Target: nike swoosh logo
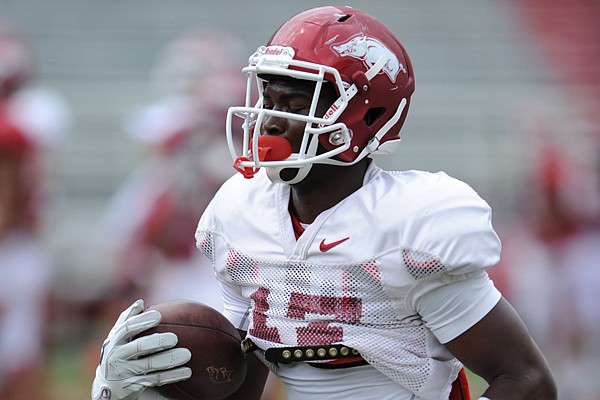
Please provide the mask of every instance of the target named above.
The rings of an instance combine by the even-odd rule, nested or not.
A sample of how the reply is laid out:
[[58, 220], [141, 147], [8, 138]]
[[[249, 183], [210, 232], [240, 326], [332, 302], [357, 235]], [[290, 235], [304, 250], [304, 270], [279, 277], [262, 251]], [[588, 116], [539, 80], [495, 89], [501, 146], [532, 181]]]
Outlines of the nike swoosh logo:
[[319, 246], [319, 248], [321, 252], [325, 252], [338, 245], [349, 239], [349, 237], [347, 237], [337, 241], [329, 243], [325, 243], [325, 239], [322, 240]]

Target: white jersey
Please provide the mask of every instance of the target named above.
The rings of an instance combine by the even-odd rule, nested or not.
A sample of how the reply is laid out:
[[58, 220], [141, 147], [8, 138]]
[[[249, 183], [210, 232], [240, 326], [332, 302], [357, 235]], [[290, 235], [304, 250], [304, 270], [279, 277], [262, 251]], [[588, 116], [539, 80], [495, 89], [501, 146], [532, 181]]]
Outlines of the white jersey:
[[[371, 162], [362, 187], [335, 206], [321, 213], [297, 240], [288, 210], [290, 189], [288, 185], [271, 183], [263, 171], [248, 181], [237, 174], [223, 185], [201, 218], [196, 235], [197, 247], [212, 260], [216, 274], [224, 289], [225, 314], [240, 329], [246, 330], [250, 338], [263, 350], [273, 347], [318, 345], [341, 343], [358, 350], [367, 362], [410, 395], [404, 398], [433, 399], [447, 398], [451, 385], [462, 366], [442, 345], [466, 331], [490, 311], [501, 297], [484, 270], [499, 262], [500, 242], [491, 225], [491, 208], [467, 185], [442, 173], [433, 174], [419, 171], [395, 172], [384, 171]], [[284, 367], [281, 376], [288, 389], [294, 385], [286, 373], [290, 367]], [[382, 399], [375, 389], [373, 398]]]

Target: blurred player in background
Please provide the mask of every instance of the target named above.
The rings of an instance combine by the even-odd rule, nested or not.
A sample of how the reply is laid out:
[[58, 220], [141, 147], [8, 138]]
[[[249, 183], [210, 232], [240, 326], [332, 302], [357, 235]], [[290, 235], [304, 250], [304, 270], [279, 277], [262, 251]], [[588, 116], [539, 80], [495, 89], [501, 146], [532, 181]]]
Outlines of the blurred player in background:
[[[250, 93], [243, 107], [231, 107], [227, 117], [227, 137], [235, 168], [240, 172], [221, 187], [202, 216], [196, 234], [197, 246], [212, 262], [223, 289], [225, 314], [244, 336], [249, 365], [246, 381], [233, 399], [259, 399], [269, 369], [282, 378], [288, 399], [470, 399], [463, 366], [484, 378], [489, 385], [482, 399], [556, 399], [556, 386], [546, 362], [518, 315], [489, 279], [486, 270], [499, 262], [500, 242], [491, 225], [491, 208], [467, 185], [442, 173], [382, 171], [369, 154], [389, 154], [396, 149], [414, 88], [414, 73], [408, 56], [396, 36], [378, 20], [350, 7], [322, 7], [300, 13], [283, 24], [249, 59], [250, 65], [243, 70], [249, 78], [248, 91], [256, 83], [259, 96], [255, 106]], [[120, 345], [141, 330], [140, 323], [159, 323], [137, 302], [123, 314], [130, 316], [108, 336], [92, 390], [92, 398], [135, 399], [145, 387], [188, 378], [191, 371], [181, 366], [189, 356], [184, 349], [164, 349], [168, 336], [145, 337]], [[169, 351], [173, 362], [163, 367], [153, 364], [153, 352]], [[137, 348], [147, 349], [150, 354], [135, 361], [125, 360]], [[241, 120], [245, 131], [240, 140], [233, 129]], [[136, 365], [144, 371], [132, 372]]]
[[[594, 400], [600, 398], [600, 383], [596, 378], [600, 373], [600, 315], [597, 311], [600, 286], [600, 198], [600, 160], [593, 142], [578, 134], [577, 144], [563, 145], [556, 136], [545, 131], [545, 135], [536, 134], [536, 140], [529, 158], [535, 160], [523, 186], [516, 217], [503, 223], [499, 229], [505, 239], [501, 267], [492, 269], [492, 276], [521, 314], [531, 333], [553, 367], [561, 400]], [[543, 122], [553, 121], [549, 115]], [[561, 122], [557, 121], [553, 128], [559, 127]]]
[[47, 347], [46, 319], [52, 287], [52, 266], [51, 259], [41, 245], [38, 232], [39, 210], [36, 202], [39, 187], [35, 144], [21, 131], [4, 118], [0, 118], [0, 320], [0, 396], [3, 400], [29, 398], [41, 400], [40, 383]]
[[59, 205], [61, 194], [58, 173], [65, 141], [72, 124], [72, 116], [70, 106], [62, 94], [54, 89], [39, 83], [39, 74], [35, 51], [31, 44], [24, 35], [15, 28], [8, 25], [0, 25], [0, 104], [3, 116], [20, 129], [39, 147], [38, 158], [40, 164], [41, 184], [40, 190], [45, 202], [45, 207], [48, 211], [51, 205]]
[[[189, 233], [194, 231], [197, 220], [220, 185], [231, 175], [226, 167], [228, 154], [222, 136], [227, 108], [243, 99], [243, 82], [238, 71], [231, 71], [242, 59], [242, 44], [238, 39], [223, 32], [199, 29], [185, 33], [167, 46], [160, 56], [152, 77], [153, 90], [157, 97], [154, 101], [135, 110], [125, 122], [125, 132], [140, 145], [143, 161], [125, 182], [110, 202], [105, 219], [105, 229], [111, 245], [117, 254], [115, 273], [116, 286], [128, 297], [142, 296], [152, 303], [175, 298], [186, 298], [204, 302], [221, 309], [220, 290], [215, 286], [212, 268], [196, 250], [193, 238]], [[222, 90], [219, 96], [206, 96], [207, 91], [213, 94], [218, 86]]]
[[0, 26], [0, 315], [0, 398], [4, 400], [41, 399], [46, 397], [42, 387], [44, 366], [49, 343], [48, 321], [53, 291], [53, 260], [43, 241], [44, 222], [55, 194], [55, 166], [57, 152], [68, 127], [69, 111], [61, 96], [48, 89], [43, 89], [35, 84], [35, 63], [33, 50], [23, 36], [14, 29]]
[[[110, 202], [105, 218], [105, 235], [116, 256], [113, 281], [107, 299], [116, 297], [118, 303], [128, 302], [133, 298], [143, 297], [149, 305], [174, 299], [188, 299], [202, 302], [219, 310], [223, 309], [220, 287], [214, 276], [212, 265], [196, 248], [193, 234], [200, 216], [221, 184], [234, 173], [223, 136], [227, 111], [230, 106], [243, 101], [245, 93], [245, 81], [238, 67], [245, 59], [242, 41], [222, 30], [195, 29], [185, 33], [168, 45], [160, 55], [151, 79], [155, 100], [134, 110], [125, 123], [125, 132], [138, 143], [142, 151], [142, 162], [121, 187]], [[273, 382], [270, 396], [279, 391]]]

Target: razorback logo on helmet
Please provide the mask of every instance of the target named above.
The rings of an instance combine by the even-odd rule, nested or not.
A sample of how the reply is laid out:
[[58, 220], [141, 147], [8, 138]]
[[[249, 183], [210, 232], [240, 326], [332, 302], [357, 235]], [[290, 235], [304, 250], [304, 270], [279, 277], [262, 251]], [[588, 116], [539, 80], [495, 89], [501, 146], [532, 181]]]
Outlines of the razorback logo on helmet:
[[405, 66], [400, 62], [395, 54], [377, 39], [363, 35], [358, 35], [343, 43], [335, 45], [332, 45], [332, 49], [344, 57], [348, 56], [362, 60], [367, 68], [373, 66], [381, 56], [386, 57], [388, 61], [383, 68], [383, 72], [385, 72], [394, 84], [399, 71], [407, 72]]

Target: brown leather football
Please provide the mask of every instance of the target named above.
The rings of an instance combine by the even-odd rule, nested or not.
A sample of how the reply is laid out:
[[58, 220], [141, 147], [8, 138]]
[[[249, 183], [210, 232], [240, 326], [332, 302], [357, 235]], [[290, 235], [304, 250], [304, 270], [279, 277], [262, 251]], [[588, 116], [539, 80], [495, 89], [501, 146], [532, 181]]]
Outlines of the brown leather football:
[[186, 347], [192, 352], [191, 360], [185, 365], [191, 368], [192, 374], [190, 379], [153, 388], [162, 395], [172, 400], [220, 400], [229, 396], [238, 390], [245, 378], [247, 369], [245, 357], [241, 349], [241, 338], [236, 328], [218, 311], [202, 303], [184, 300], [173, 300], [154, 305], [148, 308], [158, 310], [162, 317], [159, 325], [143, 333], [145, 335], [161, 332], [174, 332], [178, 337], [177, 347]]

